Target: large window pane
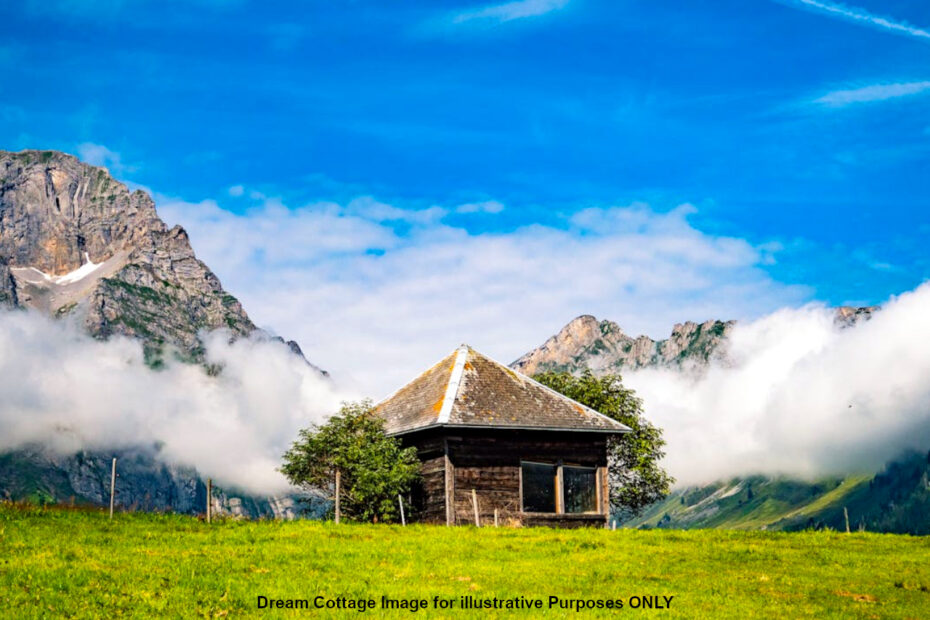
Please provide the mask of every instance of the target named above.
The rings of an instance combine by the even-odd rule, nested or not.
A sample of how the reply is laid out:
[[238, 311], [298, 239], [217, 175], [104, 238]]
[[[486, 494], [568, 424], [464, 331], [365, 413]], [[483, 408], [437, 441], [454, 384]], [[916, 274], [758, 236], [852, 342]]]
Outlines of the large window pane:
[[556, 480], [556, 465], [527, 462], [522, 462], [523, 510], [527, 512], [556, 512], [555, 490]]
[[595, 468], [563, 466], [563, 475], [565, 512], [571, 513], [597, 512], [597, 477]]

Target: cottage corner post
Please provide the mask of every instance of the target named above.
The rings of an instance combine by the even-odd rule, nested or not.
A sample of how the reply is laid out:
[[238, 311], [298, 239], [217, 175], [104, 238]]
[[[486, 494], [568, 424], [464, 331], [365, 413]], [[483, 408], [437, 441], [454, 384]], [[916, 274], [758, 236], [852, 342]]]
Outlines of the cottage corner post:
[[602, 465], [597, 468], [598, 484], [598, 506], [600, 512], [609, 518], [610, 514], [609, 478], [607, 465]]
[[454, 492], [455, 492], [454, 483], [455, 471], [449, 456], [449, 451], [448, 440], [444, 438], [443, 443], [444, 455], [443, 453], [444, 467], [444, 501], [446, 516], [446, 525], [451, 526], [455, 525]]

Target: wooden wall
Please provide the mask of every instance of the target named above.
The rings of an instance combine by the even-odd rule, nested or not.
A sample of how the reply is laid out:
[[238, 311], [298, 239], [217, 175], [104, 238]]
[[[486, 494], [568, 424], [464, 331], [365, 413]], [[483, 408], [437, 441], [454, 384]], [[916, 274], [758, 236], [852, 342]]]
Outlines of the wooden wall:
[[[606, 467], [606, 435], [590, 433], [454, 429], [442, 434], [437, 432], [413, 434], [404, 437], [405, 444], [417, 446], [423, 465], [423, 485], [417, 508], [419, 520], [433, 523], [474, 524], [473, 489], [478, 497], [479, 518], [482, 525], [492, 525], [496, 508], [502, 525], [518, 523], [575, 527], [591, 525], [603, 525], [606, 521], [606, 515], [524, 515], [521, 511], [520, 462], [524, 460], [602, 467]], [[447, 495], [452, 508], [447, 514]]]
[[422, 522], [446, 524], [446, 503], [445, 498], [446, 478], [446, 466], [445, 443], [442, 438], [434, 435], [422, 435], [415, 442], [405, 441], [405, 445], [415, 445], [418, 450], [418, 455], [422, 463], [421, 468], [421, 481], [419, 487], [414, 494], [414, 519]]
[[419, 521], [434, 523], [445, 523], [446, 519], [445, 486], [445, 459], [443, 455], [422, 461], [421, 497], [417, 507], [418, 509], [417, 517]]

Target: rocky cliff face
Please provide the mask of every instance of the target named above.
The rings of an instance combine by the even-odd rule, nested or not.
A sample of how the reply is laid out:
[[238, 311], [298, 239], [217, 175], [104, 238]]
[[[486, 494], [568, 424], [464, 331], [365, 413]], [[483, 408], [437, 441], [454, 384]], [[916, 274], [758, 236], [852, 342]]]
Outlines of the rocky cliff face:
[[[38, 503], [68, 503], [108, 506], [112, 458], [116, 456], [118, 474], [115, 487], [115, 504], [118, 510], [169, 511], [190, 514], [204, 514], [206, 503], [206, 486], [195, 471], [166, 464], [158, 459], [157, 449], [141, 447], [104, 453], [84, 451], [63, 456], [35, 444], [0, 455], [0, 498], [20, 500], [25, 499]], [[212, 496], [213, 511], [218, 514], [240, 517], [294, 518], [301, 511], [295, 497], [270, 498], [245, 496], [229, 492], [214, 484]], [[325, 510], [325, 502], [318, 499], [314, 504], [322, 504]]]
[[878, 306], [855, 307], [849, 306], [836, 307], [834, 322], [841, 327], [852, 327], [870, 319], [877, 312], [882, 308]]
[[142, 191], [130, 192], [126, 186], [114, 180], [105, 169], [84, 164], [70, 155], [49, 151], [25, 151], [18, 153], [0, 152], [0, 258], [7, 261], [14, 280], [13, 294], [18, 304], [56, 315], [77, 314], [91, 334], [103, 338], [119, 333], [143, 340], [148, 358], [157, 360], [167, 348], [175, 347], [184, 358], [197, 359], [203, 353], [198, 331], [226, 328], [235, 336], [252, 334], [255, 327], [237, 300], [223, 289], [217, 277], [195, 256], [185, 231], [179, 226], [170, 229], [159, 219], [152, 199]]
[[590, 315], [583, 315], [568, 323], [562, 330], [539, 347], [523, 356], [512, 364], [513, 368], [527, 375], [548, 371], [565, 371], [576, 373], [588, 368], [597, 375], [654, 366], [680, 366], [691, 363], [705, 364], [715, 356], [722, 355], [722, 345], [734, 322], [710, 321], [700, 324], [691, 322], [675, 325], [669, 338], [657, 341], [643, 335], [634, 338], [629, 336], [615, 323], [607, 320], [601, 321]]
[[10, 308], [18, 306], [18, 298], [15, 281], [10, 270], [8, 263], [4, 258], [0, 257], [0, 308]]
[[[195, 255], [185, 231], [179, 226], [169, 229], [158, 217], [153, 200], [143, 191], [131, 192], [104, 169], [84, 164], [73, 156], [52, 151], [26, 151], [15, 153], [0, 151], [0, 307], [16, 307], [79, 319], [89, 333], [100, 339], [119, 334], [142, 340], [148, 362], [156, 367], [170, 352], [185, 362], [203, 361], [202, 332], [223, 328], [233, 336], [271, 337], [256, 328], [236, 298], [225, 291], [217, 277]], [[110, 452], [85, 452], [63, 456], [35, 446], [0, 455], [0, 497], [49, 501], [108, 502]], [[119, 451], [118, 503], [127, 508], [203, 512], [205, 486], [196, 472], [161, 462], [156, 450], [141, 447]], [[216, 512], [253, 516], [291, 516], [294, 511], [293, 498], [259, 498], [218, 492]], [[303, 359], [298, 344], [275, 338]]]
[[[601, 321], [590, 315], [583, 315], [574, 319], [539, 347], [521, 357], [510, 365], [515, 369], [528, 375], [549, 371], [579, 373], [587, 369], [598, 375], [650, 367], [703, 368], [713, 359], [725, 359], [727, 338], [736, 322], [715, 320], [702, 323], [687, 322], [675, 325], [669, 338], [657, 341], [643, 335], [634, 338], [629, 336], [615, 323], [607, 320]], [[874, 307], [838, 307], [835, 312], [835, 322], [842, 327], [850, 327], [869, 319], [880, 308]]]
[[126, 187], [112, 179], [106, 170], [82, 163], [72, 156], [52, 151], [25, 151], [18, 153], [0, 152], [0, 253], [10, 258], [14, 265], [35, 268], [50, 275], [62, 275], [81, 267], [86, 261], [85, 253], [94, 263], [100, 263], [121, 251], [135, 249], [155, 235], [165, 233], [165, 226], [157, 216], [153, 201], [142, 191], [130, 193]]

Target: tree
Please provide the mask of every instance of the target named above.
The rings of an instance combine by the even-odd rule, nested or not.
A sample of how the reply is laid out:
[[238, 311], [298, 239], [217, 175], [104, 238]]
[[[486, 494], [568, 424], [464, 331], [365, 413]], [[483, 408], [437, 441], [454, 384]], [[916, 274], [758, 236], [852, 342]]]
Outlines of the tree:
[[414, 447], [402, 449], [400, 440], [385, 435], [382, 420], [374, 414], [371, 401], [366, 400], [358, 403], [344, 403], [338, 414], [334, 415], [325, 423], [299, 431], [299, 438], [285, 454], [281, 471], [291, 483], [309, 490], [322, 491], [330, 496], [334, 495], [335, 472], [339, 470], [341, 487], [340, 502], [342, 514], [348, 518], [376, 522], [388, 522], [399, 520], [398, 494], [407, 493], [419, 476], [420, 464]]
[[631, 428], [631, 432], [610, 438], [608, 442], [608, 475], [610, 490], [610, 501], [612, 509], [626, 518], [638, 516], [645, 507], [667, 496], [674, 481], [660, 466], [659, 462], [664, 455], [665, 441], [662, 437], [662, 430], [652, 424], [643, 417], [643, 404], [632, 389], [624, 388], [620, 374], [612, 374], [597, 378], [589, 369], [580, 376], [575, 376], [567, 372], [549, 372], [536, 375], [535, 380]]

